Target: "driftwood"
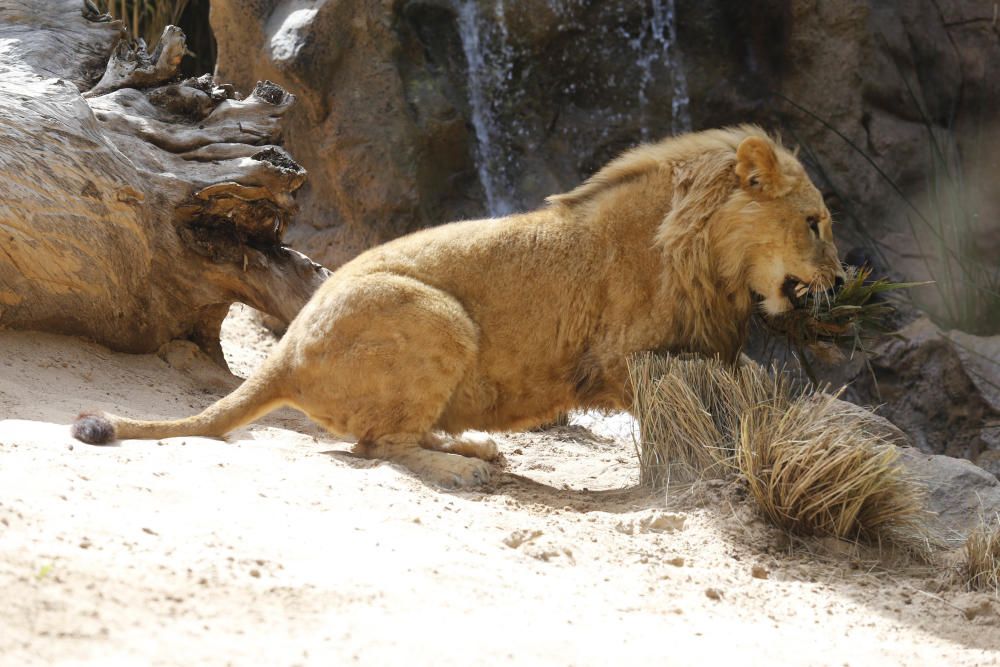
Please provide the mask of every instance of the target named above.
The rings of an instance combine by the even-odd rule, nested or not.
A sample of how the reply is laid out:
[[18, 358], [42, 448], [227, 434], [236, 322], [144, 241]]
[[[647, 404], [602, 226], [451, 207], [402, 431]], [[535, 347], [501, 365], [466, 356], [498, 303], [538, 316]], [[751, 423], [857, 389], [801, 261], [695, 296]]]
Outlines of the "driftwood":
[[245, 100], [229, 86], [216, 84], [209, 75], [180, 81], [177, 72], [185, 47], [183, 32], [167, 26], [155, 51], [149, 54], [142, 40], [130, 40], [120, 22], [98, 12], [88, 0], [0, 0], [0, 328], [34, 329], [86, 336], [120, 351], [148, 352], [175, 338], [192, 338], [220, 360], [219, 329], [231, 303], [240, 301], [288, 323], [329, 272], [281, 243], [284, 230], [295, 209], [293, 194], [305, 181], [306, 172], [276, 144], [280, 138], [280, 120], [295, 98], [274, 83], [261, 82]]

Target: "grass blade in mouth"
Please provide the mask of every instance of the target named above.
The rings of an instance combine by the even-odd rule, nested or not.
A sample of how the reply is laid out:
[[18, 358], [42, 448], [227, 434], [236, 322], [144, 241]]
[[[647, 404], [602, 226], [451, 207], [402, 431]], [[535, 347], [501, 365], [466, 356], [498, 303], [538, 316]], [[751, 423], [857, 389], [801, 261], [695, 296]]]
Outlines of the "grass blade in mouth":
[[780, 315], [763, 317], [768, 332], [786, 339], [796, 348], [808, 348], [819, 344], [830, 343], [854, 350], [861, 341], [891, 332], [891, 316], [894, 311], [893, 305], [882, 297], [885, 293], [930, 284], [926, 282], [893, 282], [884, 278], [871, 281], [869, 268], [848, 267], [845, 282], [831, 293], [811, 291], [793, 301], [794, 309]]

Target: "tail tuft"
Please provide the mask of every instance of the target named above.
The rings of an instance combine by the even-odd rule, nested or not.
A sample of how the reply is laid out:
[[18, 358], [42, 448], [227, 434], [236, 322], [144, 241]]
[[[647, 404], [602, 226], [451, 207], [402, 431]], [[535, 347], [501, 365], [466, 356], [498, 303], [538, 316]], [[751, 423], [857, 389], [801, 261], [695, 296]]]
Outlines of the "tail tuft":
[[74, 438], [88, 444], [99, 445], [107, 444], [115, 440], [115, 428], [108, 419], [102, 415], [82, 412], [71, 426], [71, 433]]

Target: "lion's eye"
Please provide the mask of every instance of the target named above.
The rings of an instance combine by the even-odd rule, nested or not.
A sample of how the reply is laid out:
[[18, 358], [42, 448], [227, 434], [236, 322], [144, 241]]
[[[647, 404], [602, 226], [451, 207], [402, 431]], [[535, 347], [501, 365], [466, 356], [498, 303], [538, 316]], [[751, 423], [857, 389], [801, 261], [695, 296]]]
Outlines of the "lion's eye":
[[819, 216], [809, 216], [806, 220], [812, 232], [817, 236], [819, 235], [818, 229], [819, 223]]

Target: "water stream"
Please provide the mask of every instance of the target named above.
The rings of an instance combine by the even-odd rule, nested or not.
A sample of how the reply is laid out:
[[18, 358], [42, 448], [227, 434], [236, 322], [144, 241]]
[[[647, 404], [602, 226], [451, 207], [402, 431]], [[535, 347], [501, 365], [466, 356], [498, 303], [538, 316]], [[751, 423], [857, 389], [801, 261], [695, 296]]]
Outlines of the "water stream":
[[492, 217], [507, 215], [514, 209], [510, 201], [510, 185], [506, 177], [503, 151], [499, 139], [503, 130], [491, 106], [491, 101], [496, 96], [504, 95], [511, 75], [513, 55], [506, 39], [496, 39], [497, 26], [503, 26], [502, 35], [506, 38], [506, 27], [503, 21], [503, 0], [496, 0], [494, 16], [482, 18], [478, 0], [456, 0], [456, 13], [459, 32], [467, 64], [467, 85], [472, 123], [477, 142], [476, 166], [486, 199], [488, 215]]
[[[476, 167], [485, 196], [488, 216], [503, 216], [513, 211], [517, 204], [516, 182], [520, 165], [511, 157], [510, 142], [512, 138], [524, 139], [529, 152], [536, 147], [529, 144], [531, 131], [510, 118], [505, 119], [498, 110], [511, 107], [523, 92], [519, 83], [514, 81], [515, 68], [520, 67], [522, 77], [530, 76], [532, 63], [520, 54], [508, 34], [505, 3], [517, 0], [451, 0], [467, 65], [466, 81], [472, 126], [476, 137]], [[671, 130], [676, 134], [690, 130], [687, 84], [677, 43], [677, 31], [674, 0], [647, 0], [638, 27], [634, 22], [603, 31], [604, 47], [586, 56], [593, 59], [620, 57], [623, 52], [632, 54], [632, 63], [624, 63], [617, 80], [607, 83], [632, 95], [635, 102], [634, 112], [641, 119], [639, 140], [650, 140], [650, 119], [665, 112], [655, 107], [650, 98], [651, 86], [665, 87], [663, 77], [669, 77]], [[569, 24], [587, 8], [586, 0], [547, 0], [551, 10]], [[634, 16], [635, 0], [612, 0], [608, 5], [613, 15]], [[605, 119], [611, 124], [623, 121], [621, 114], [604, 113]], [[573, 93], [578, 82], [571, 81], [564, 92]]]
[[[663, 62], [671, 77], [672, 87], [671, 107], [672, 133], [677, 134], [689, 131], [691, 127], [687, 84], [677, 43], [677, 33], [674, 0], [654, 0], [648, 27], [653, 45], [639, 61], [643, 69], [643, 78], [640, 90], [640, 109], [643, 114], [647, 113], [648, 102], [645, 98], [645, 90], [653, 77], [652, 66], [658, 59]], [[643, 123], [643, 140], [648, 139], [648, 124]]]

